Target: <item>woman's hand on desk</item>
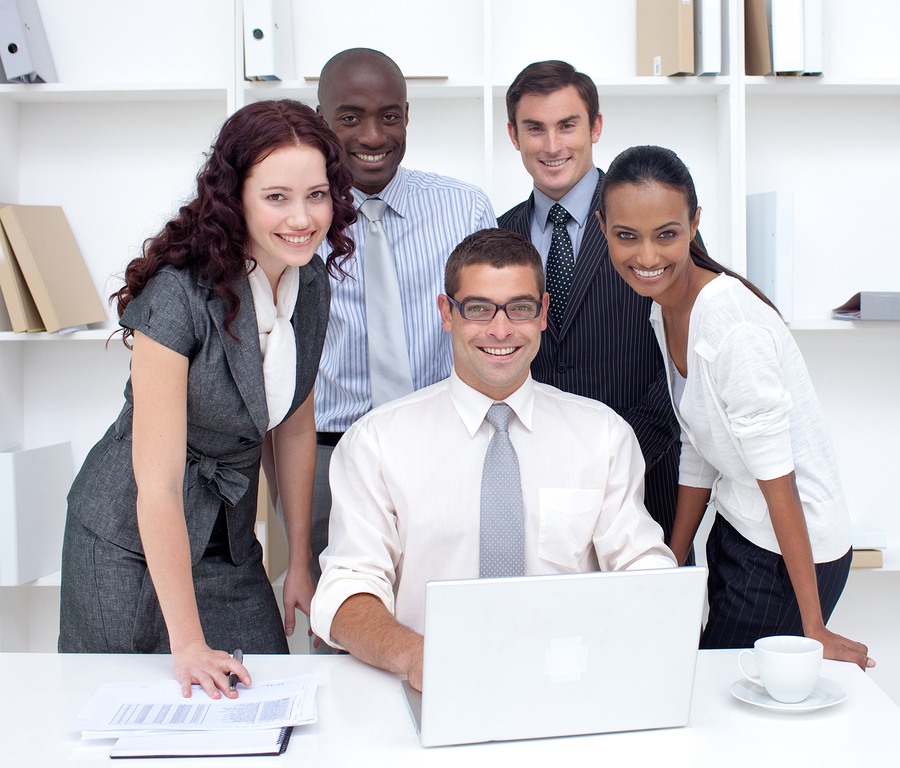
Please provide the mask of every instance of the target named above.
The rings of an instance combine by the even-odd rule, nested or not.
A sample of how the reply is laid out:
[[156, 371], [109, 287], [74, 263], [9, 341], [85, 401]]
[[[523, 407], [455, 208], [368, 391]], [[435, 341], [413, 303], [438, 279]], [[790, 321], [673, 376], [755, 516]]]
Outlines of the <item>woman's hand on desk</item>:
[[817, 632], [806, 635], [823, 643], [823, 654], [824, 658], [855, 663], [864, 670], [875, 666], [875, 661], [867, 656], [868, 649], [864, 644], [850, 640], [823, 627]]
[[231, 690], [229, 683], [229, 674], [235, 674], [245, 686], [251, 685], [252, 680], [246, 668], [238, 661], [225, 652], [211, 649], [205, 642], [199, 641], [186, 646], [177, 652], [173, 650], [173, 656], [176, 680], [181, 684], [184, 697], [191, 697], [191, 684], [199, 684], [212, 699], [219, 699], [223, 691], [228, 698], [237, 698], [238, 694], [236, 690]]

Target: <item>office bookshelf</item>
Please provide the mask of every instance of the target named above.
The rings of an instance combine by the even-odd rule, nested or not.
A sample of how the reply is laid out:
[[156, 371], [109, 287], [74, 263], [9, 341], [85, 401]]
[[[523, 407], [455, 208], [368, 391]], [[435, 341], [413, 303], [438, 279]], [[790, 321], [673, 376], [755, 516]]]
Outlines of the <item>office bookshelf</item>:
[[[361, 0], [346, 0], [337, 15], [333, 5], [293, 0], [296, 79], [275, 84], [243, 80], [241, 0], [160, 0], [144, 7], [107, 0], [39, 0], [60, 84], [0, 86], [0, 202], [63, 205], [99, 292], [106, 296], [119, 285], [115, 277], [192, 190], [194, 176], [224, 117], [254, 100], [289, 97], [315, 104], [316, 77], [327, 58], [343, 48], [359, 45], [385, 50], [411, 78], [407, 166], [449, 174], [484, 187], [499, 213], [528, 196], [531, 182], [507, 136], [504, 96], [511, 78], [530, 61], [560, 57], [596, 79], [606, 122], [593, 156], [601, 168], [630, 144], [653, 143], [672, 147], [691, 166], [703, 210], [701, 229], [714, 257], [742, 272], [746, 266], [745, 194], [786, 188], [795, 194], [794, 332], [811, 370], [832, 432], [853, 518], [886, 529], [890, 544], [885, 571], [900, 569], [900, 525], [892, 486], [895, 435], [900, 431], [900, 406], [894, 392], [900, 376], [900, 323], [837, 323], [829, 312], [858, 290], [900, 290], [900, 260], [896, 257], [894, 180], [900, 175], [900, 59], [893, 55], [900, 6], [884, 0], [853, 5], [825, 0], [825, 77], [744, 77], [742, 1], [723, 0], [723, 71], [715, 77], [636, 78], [634, 0], [572, 0], [563, 11], [532, 0], [459, 0], [451, 5], [413, 0], [390, 0], [374, 8]], [[0, 333], [0, 446], [36, 446], [70, 439], [75, 469], [120, 409], [129, 356], [119, 341], [105, 343], [115, 324], [108, 325], [66, 336]], [[46, 605], [22, 586], [1, 592], [0, 649], [20, 650], [32, 604]]]

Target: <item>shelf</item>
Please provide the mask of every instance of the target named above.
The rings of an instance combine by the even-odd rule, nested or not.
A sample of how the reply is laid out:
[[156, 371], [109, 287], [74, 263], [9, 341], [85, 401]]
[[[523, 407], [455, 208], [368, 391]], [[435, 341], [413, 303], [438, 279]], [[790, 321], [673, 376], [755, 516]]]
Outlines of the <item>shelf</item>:
[[[670, 96], [682, 98], [686, 96], [717, 96], [727, 91], [732, 82], [730, 76], [709, 76], [638, 77], [624, 78], [594, 78], [602, 104], [603, 97], [631, 97]], [[509, 84], [497, 84], [493, 86], [494, 98], [505, 98]]]
[[155, 102], [178, 101], [214, 101], [226, 99], [228, 88], [222, 85], [207, 83], [110, 83], [89, 84], [50, 83], [46, 84], [0, 84], [0, 100], [22, 103], [48, 103], [59, 102], [74, 103], [97, 102]]
[[[122, 330], [120, 326], [111, 324], [107, 326], [96, 327], [83, 331], [76, 331], [68, 333], [48, 333], [44, 331], [23, 333], [0, 332], [0, 342], [57, 342], [80, 341], [105, 341], [109, 339], [111, 334]], [[121, 341], [121, 336], [114, 337], [110, 340], [116, 342]]]
[[872, 329], [900, 330], [900, 321], [871, 321], [824, 319], [800, 319], [794, 320], [787, 324], [788, 328], [792, 331], [818, 331], [822, 330], [831, 331], [861, 331]]
[[745, 77], [746, 91], [748, 96], [885, 96], [900, 95], [900, 78], [838, 78], [823, 76], [817, 77], [765, 76], [765, 77]]
[[[484, 84], [480, 82], [464, 81], [454, 81], [443, 77], [416, 79], [407, 82], [408, 99], [412, 100], [419, 99], [438, 99], [479, 98], [484, 96]], [[315, 80], [302, 79], [291, 81], [242, 81], [244, 95], [254, 100], [270, 98], [294, 98], [304, 101], [317, 101], [317, 84]]]

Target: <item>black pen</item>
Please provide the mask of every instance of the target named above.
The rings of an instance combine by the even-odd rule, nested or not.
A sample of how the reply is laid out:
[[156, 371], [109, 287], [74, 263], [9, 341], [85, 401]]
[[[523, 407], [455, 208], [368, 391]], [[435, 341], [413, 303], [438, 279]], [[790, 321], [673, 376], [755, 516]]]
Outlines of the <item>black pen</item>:
[[[229, 682], [230, 690], [233, 691], [235, 690], [238, 680], [238, 676], [235, 674], [229, 674]], [[233, 652], [232, 657], [241, 664], [243, 662], [242, 653], [241, 649], [237, 649]]]

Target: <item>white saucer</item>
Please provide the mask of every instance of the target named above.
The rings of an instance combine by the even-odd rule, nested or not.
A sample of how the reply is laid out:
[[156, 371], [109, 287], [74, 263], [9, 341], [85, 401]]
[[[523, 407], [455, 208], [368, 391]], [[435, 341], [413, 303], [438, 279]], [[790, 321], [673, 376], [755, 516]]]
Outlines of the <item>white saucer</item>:
[[786, 713], [807, 713], [838, 704], [847, 698], [847, 694], [832, 680], [821, 677], [810, 695], [803, 701], [796, 703], [784, 703], [774, 700], [763, 687], [746, 679], [740, 679], [731, 686], [730, 691], [739, 700], [768, 710]]

